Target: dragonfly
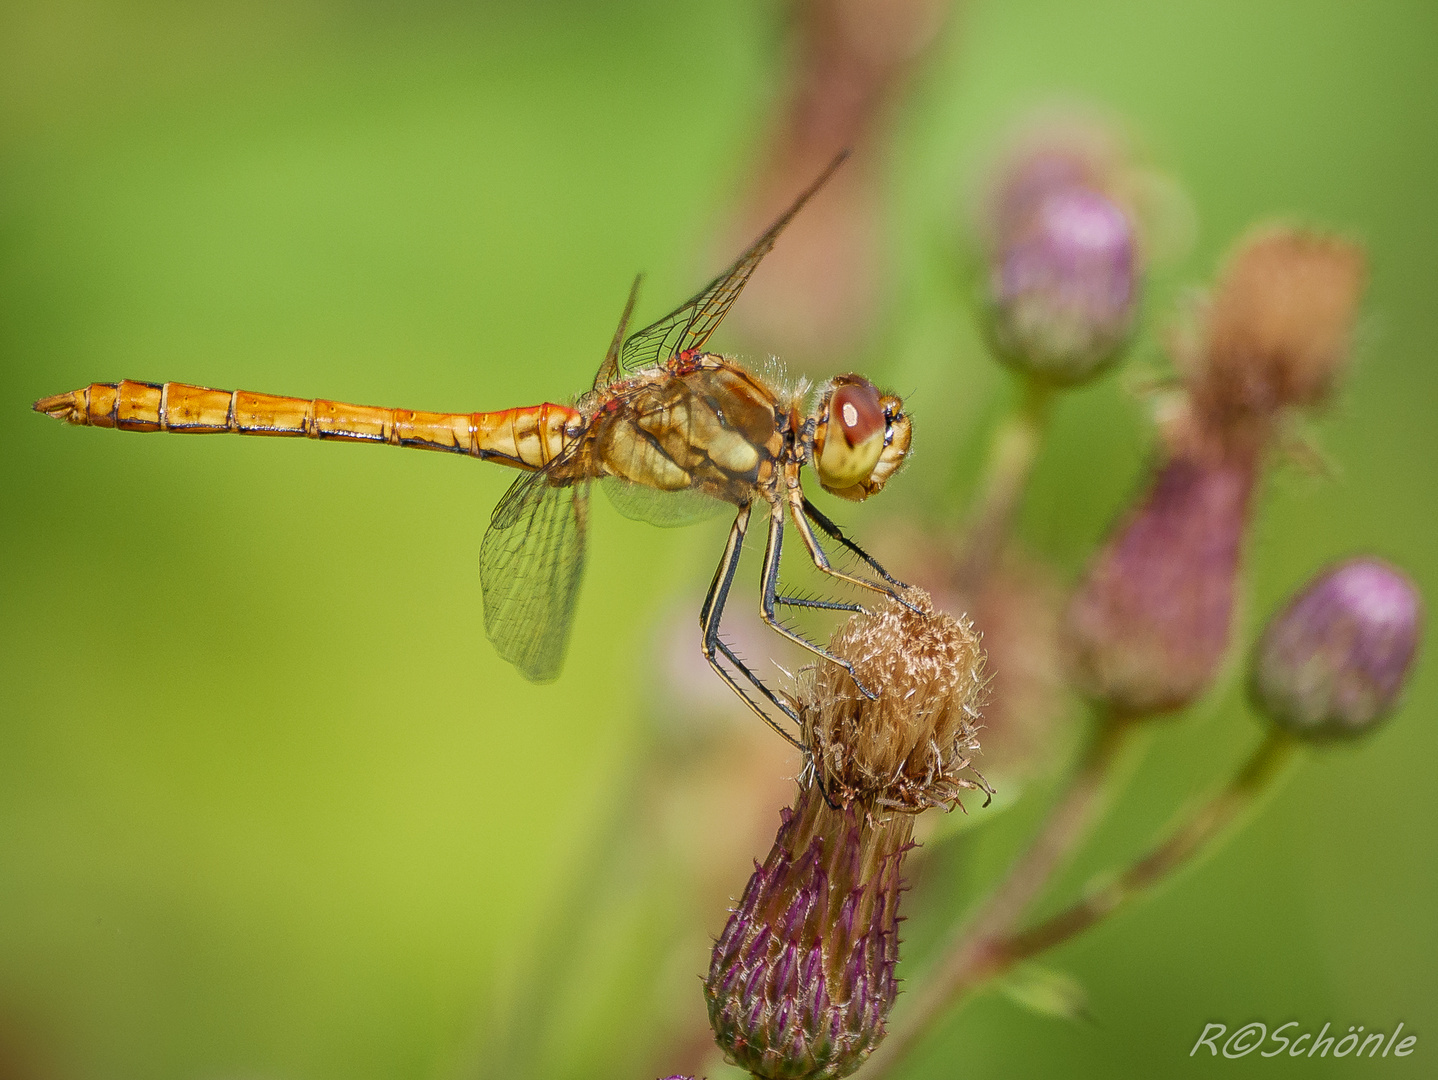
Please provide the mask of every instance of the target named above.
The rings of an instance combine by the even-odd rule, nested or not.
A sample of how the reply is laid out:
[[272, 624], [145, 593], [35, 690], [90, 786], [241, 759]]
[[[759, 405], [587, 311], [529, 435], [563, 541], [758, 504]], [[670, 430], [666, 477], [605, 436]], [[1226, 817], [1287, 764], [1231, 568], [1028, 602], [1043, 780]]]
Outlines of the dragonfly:
[[[591, 388], [568, 405], [551, 402], [476, 414], [424, 412], [216, 389], [175, 382], [103, 382], [36, 401], [33, 409], [69, 424], [139, 432], [226, 433], [372, 443], [462, 454], [522, 470], [493, 512], [481, 546], [481, 588], [487, 634], [501, 656], [534, 683], [557, 679], [568, 646], [585, 559], [591, 487], [597, 480], [622, 515], [664, 526], [686, 524], [727, 508], [736, 514], [700, 614], [702, 649], [712, 667], [752, 710], [790, 742], [802, 747], [766, 707], [801, 725], [793, 696], [770, 688], [724, 640], [719, 630], [751, 519], [768, 518], [760, 590], [760, 615], [771, 628], [824, 660], [854, 669], [778, 617], [779, 607], [858, 611], [858, 604], [784, 594], [778, 584], [785, 526], [791, 523], [814, 565], [827, 576], [900, 600], [908, 589], [811, 502], [801, 483], [801, 469], [808, 465], [824, 489], [846, 500], [864, 500], [881, 490], [909, 453], [912, 423], [901, 401], [855, 373], [838, 375], [816, 390], [783, 384], [703, 348], [782, 231], [844, 161], [842, 153], [724, 273], [673, 312], [640, 330], [628, 333], [641, 279], [636, 277], [618, 326]], [[870, 578], [834, 566], [815, 529], [874, 571]], [[860, 693], [874, 695], [855, 678]]]

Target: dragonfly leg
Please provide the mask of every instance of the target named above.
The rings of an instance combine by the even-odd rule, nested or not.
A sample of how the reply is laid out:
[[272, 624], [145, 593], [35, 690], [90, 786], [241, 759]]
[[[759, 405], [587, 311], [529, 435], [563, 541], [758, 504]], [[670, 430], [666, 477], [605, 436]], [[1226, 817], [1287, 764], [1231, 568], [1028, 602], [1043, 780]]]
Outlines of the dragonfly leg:
[[737, 569], [751, 512], [751, 505], [744, 505], [736, 516], [725, 550], [701, 610], [700, 623], [703, 634], [703, 652], [710, 665], [752, 711], [787, 741], [803, 751], [804, 745], [772, 718], [718, 659], [721, 654], [761, 693], [763, 697], [797, 725], [801, 724], [796, 709], [777, 695], [755, 675], [719, 636], [720, 622]]
[[868, 565], [885, 581], [894, 586], [904, 589], [911, 588], [908, 584], [892, 577], [879, 562], [859, 545], [843, 533], [839, 526], [815, 507], [807, 497], [802, 496], [802, 512], [823, 532]]
[[784, 522], [784, 507], [776, 501], [771, 508], [769, 530], [765, 553], [761, 592], [761, 616], [772, 629], [822, 658], [837, 664], [846, 670], [861, 693], [873, 701], [877, 695], [869, 690], [858, 678], [851, 663], [835, 655], [778, 621], [775, 614]]
[[854, 603], [826, 600], [795, 596], [787, 596], [775, 593], [775, 604], [802, 608], [859, 613], [864, 610], [861, 605]]
[[[894, 578], [871, 556], [856, 543], [844, 535], [838, 526], [815, 508], [796, 488], [790, 495], [791, 513], [800, 537], [817, 569], [824, 573], [850, 583], [888, 596], [917, 614], [924, 613], [902, 595], [900, 590], [908, 590], [910, 586]], [[826, 533], [873, 568], [888, 584], [881, 584], [833, 567], [809, 524], [810, 517]]]

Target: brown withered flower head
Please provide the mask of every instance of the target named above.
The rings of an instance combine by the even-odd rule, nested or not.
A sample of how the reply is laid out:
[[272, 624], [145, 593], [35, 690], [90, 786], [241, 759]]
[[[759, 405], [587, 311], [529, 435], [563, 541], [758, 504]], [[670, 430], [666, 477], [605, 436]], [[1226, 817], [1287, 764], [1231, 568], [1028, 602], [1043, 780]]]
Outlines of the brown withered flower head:
[[1175, 349], [1195, 422], [1206, 436], [1228, 442], [1267, 438], [1271, 421], [1287, 409], [1319, 407], [1327, 402], [1347, 363], [1358, 306], [1366, 280], [1366, 260], [1361, 247], [1344, 240], [1302, 228], [1273, 225], [1257, 228], [1238, 243], [1218, 279], [1190, 340]]
[[854, 676], [867, 687], [880, 689], [873, 700], [860, 693], [853, 678], [836, 664], [825, 664], [812, 669], [798, 696], [813, 773], [831, 797], [845, 804], [857, 800], [878, 808], [918, 811], [930, 806], [955, 806], [962, 791], [988, 788], [971, 764], [978, 749], [978, 724], [985, 691], [984, 657], [977, 634], [969, 622], [935, 610], [928, 594], [913, 588], [905, 596], [917, 611], [891, 600], [876, 611], [857, 614], [831, 640], [830, 651], [852, 663]]
[[1272, 436], [1288, 410], [1324, 404], [1341, 376], [1364, 277], [1362, 252], [1348, 243], [1291, 227], [1266, 227], [1241, 242], [1217, 281], [1211, 301], [1188, 340], [1174, 342], [1186, 389], [1165, 430], [1166, 452], [1147, 493], [1123, 519], [1094, 561], [1069, 608], [1066, 627], [1077, 685], [1122, 716], [1154, 715], [1186, 706], [1207, 690], [1227, 653], [1238, 577], [1254, 491]]

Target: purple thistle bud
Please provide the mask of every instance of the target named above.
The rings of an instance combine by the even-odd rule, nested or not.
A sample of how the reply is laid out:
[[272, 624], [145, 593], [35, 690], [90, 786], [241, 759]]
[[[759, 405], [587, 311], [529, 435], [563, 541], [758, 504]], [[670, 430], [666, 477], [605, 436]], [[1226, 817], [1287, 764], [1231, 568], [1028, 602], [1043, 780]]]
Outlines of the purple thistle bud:
[[1304, 738], [1321, 739], [1365, 734], [1390, 713], [1408, 676], [1421, 633], [1422, 605], [1414, 585], [1403, 573], [1376, 559], [1356, 557], [1322, 572], [1269, 623], [1255, 651], [1251, 676], [1251, 691], [1255, 704], [1278, 725]]
[[1083, 186], [1064, 186], [1033, 198], [1027, 212], [1003, 228], [991, 257], [989, 292], [989, 330], [996, 353], [1011, 366], [1062, 386], [1085, 382], [1117, 359], [1129, 337], [1137, 307], [1138, 277], [1134, 230], [1126, 214], [1106, 196]]
[[911, 845], [913, 814], [868, 813], [856, 806], [832, 808], [816, 786], [801, 789], [792, 814], [784, 814], [775, 844], [763, 866], [756, 870], [714, 951], [704, 991], [715, 1038], [729, 1061], [766, 1080], [835, 1080], [853, 1073], [883, 1037], [885, 1019], [896, 995], [897, 911], [900, 860]]
[[1251, 457], [1213, 461], [1179, 456], [1161, 467], [1149, 494], [1102, 549], [1068, 608], [1066, 626], [1077, 682], [1090, 697], [1108, 703], [1121, 716], [1146, 716], [1170, 711], [1189, 704], [1207, 689], [1227, 650], [1243, 536], [1256, 469]]

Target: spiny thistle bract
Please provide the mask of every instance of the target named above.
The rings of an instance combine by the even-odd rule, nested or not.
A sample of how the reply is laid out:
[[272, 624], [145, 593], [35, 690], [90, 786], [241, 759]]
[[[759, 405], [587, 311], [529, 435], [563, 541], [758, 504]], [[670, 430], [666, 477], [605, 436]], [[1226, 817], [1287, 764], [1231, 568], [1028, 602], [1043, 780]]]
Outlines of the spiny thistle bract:
[[1093, 698], [1107, 702], [1118, 714], [1134, 716], [1157, 714], [1181, 707], [1204, 693], [1227, 648], [1244, 532], [1255, 477], [1251, 460], [1200, 462], [1179, 457], [1161, 468], [1150, 491], [1102, 550], [1069, 607], [1067, 622], [1077, 684]]

